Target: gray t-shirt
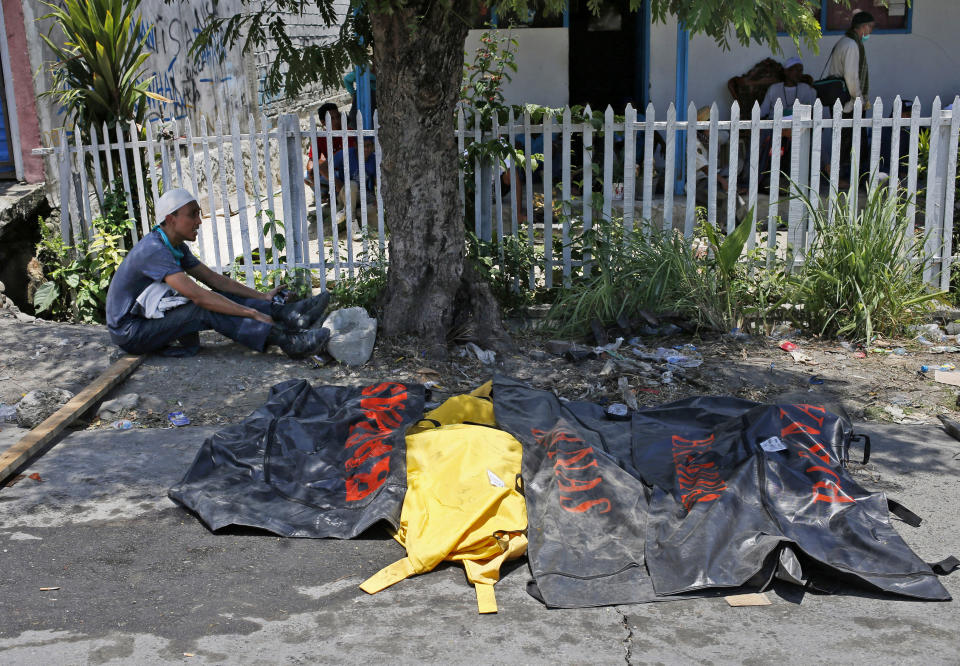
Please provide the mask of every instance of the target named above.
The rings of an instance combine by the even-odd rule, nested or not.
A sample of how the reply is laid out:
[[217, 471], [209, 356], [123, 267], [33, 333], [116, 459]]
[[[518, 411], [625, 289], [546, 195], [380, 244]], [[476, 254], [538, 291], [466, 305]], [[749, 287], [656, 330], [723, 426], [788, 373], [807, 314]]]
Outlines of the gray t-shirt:
[[111, 333], [122, 336], [125, 325], [131, 317], [130, 313], [138, 297], [144, 289], [157, 280], [162, 280], [169, 275], [186, 271], [198, 265], [199, 261], [189, 250], [184, 242], [176, 248], [183, 253], [183, 257], [178, 261], [164, 242], [159, 231], [155, 229], [137, 243], [124, 259], [113, 278], [108, 290], [106, 306], [107, 325]]

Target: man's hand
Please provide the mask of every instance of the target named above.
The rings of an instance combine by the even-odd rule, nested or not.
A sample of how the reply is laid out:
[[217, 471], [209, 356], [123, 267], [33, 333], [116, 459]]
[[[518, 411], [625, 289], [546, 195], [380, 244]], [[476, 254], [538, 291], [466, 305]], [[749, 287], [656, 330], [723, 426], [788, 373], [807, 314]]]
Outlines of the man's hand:
[[272, 301], [273, 297], [283, 289], [284, 285], [281, 284], [268, 292], [264, 293], [265, 299], [263, 300], [268, 300]]
[[254, 314], [250, 317], [260, 322], [265, 323], [271, 326], [275, 324], [274, 320], [270, 316], [255, 310], [254, 309]]

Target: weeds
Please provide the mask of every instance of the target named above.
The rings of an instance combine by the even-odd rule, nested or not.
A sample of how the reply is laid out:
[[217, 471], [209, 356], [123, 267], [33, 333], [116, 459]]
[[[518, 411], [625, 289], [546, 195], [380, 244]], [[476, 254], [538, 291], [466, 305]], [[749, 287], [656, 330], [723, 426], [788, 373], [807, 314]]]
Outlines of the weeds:
[[886, 188], [877, 187], [869, 191], [864, 210], [851, 212], [848, 200], [844, 193], [836, 193], [833, 218], [829, 220], [822, 202], [800, 197], [814, 223], [816, 237], [805, 264], [791, 280], [791, 300], [798, 306], [790, 311], [797, 324], [817, 334], [870, 341], [877, 335], [892, 336], [904, 333], [909, 326], [920, 322], [924, 313], [920, 305], [942, 296], [940, 292], [930, 292], [922, 280], [923, 269], [929, 259], [924, 252], [924, 239], [914, 234], [906, 216], [907, 202], [900, 198], [891, 199]]

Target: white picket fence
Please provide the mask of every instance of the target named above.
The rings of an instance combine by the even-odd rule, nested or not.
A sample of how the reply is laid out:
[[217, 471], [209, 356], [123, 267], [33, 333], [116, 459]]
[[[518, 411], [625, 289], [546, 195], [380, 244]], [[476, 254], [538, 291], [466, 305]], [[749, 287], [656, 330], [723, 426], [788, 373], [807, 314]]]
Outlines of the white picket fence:
[[[838, 105], [830, 115], [817, 103], [812, 107], [796, 104], [788, 116], [778, 102], [772, 119], [761, 119], [756, 104], [746, 119], [735, 102], [726, 121], [713, 104], [708, 121], [679, 120], [672, 104], [661, 120], [651, 104], [641, 119], [630, 105], [619, 123], [609, 107], [599, 128], [568, 110], [533, 124], [528, 113], [486, 133], [477, 125], [468, 128], [463, 111], [458, 112], [456, 132], [461, 155], [472, 142], [498, 137], [522, 149], [528, 164], [475, 165], [473, 186], [474, 230], [484, 241], [514, 235], [542, 248], [545, 263], [529, 279], [553, 287], [556, 270], [568, 284], [575, 268], [591, 258], [573, 259], [570, 239], [605, 220], [620, 219], [628, 231], [645, 221], [692, 236], [696, 227], [697, 142], [683, 140], [687, 131], [700, 131], [707, 156], [705, 218], [732, 231], [738, 217], [737, 188], [746, 186], [745, 210], [756, 210], [748, 250], [765, 237], [770, 261], [783, 260], [785, 243], [794, 248], [794, 261], [802, 261], [814, 238], [813, 224], [799, 198], [777, 196], [787, 177], [793, 190], [812, 197], [839, 190], [841, 129], [853, 128], [852, 174], [860, 173], [861, 141], [869, 140], [868, 187], [880, 186], [882, 130], [890, 128], [888, 195], [906, 195], [908, 219], [927, 237], [925, 279], [931, 285], [949, 289], [960, 116], [942, 108], [938, 98], [924, 116], [918, 99], [905, 118], [899, 96], [888, 118], [878, 98], [867, 116], [858, 100], [851, 120], [842, 118]], [[53, 151], [59, 167], [62, 234], [66, 240], [87, 236], [106, 187], [121, 178], [131, 217], [136, 204], [141, 222], [135, 237], [149, 232], [146, 201], [158, 198], [158, 188], [186, 187], [196, 193], [206, 215], [194, 250], [213, 270], [228, 271], [240, 261], [256, 270], [303, 267], [316, 270], [322, 281], [335, 280], [386, 254], [387, 235], [380, 189], [380, 154], [376, 114], [369, 130], [358, 116], [358, 129], [332, 132], [290, 115], [272, 119], [249, 116], [245, 133], [236, 117], [229, 119], [229, 133], [219, 117], [212, 131], [183, 122], [161, 121], [147, 123], [142, 140], [133, 126], [93, 134], [89, 145], [68, 141], [66, 131]], [[359, 187], [359, 210], [337, 203], [316, 207], [316, 222], [312, 222], [304, 179], [305, 149], [321, 139], [355, 140], [362, 160], [364, 137], [375, 140], [376, 184], [368, 197], [365, 169], [359, 168], [359, 182], [345, 182], [346, 202], [351, 202], [350, 189]], [[285, 222], [286, 261], [265, 259], [271, 240], [262, 232], [266, 209]], [[769, 201], [760, 192], [761, 139], [766, 129], [771, 132]], [[718, 172], [722, 162], [730, 164], [725, 210], [718, 207]], [[530, 160], [536, 138], [542, 138], [542, 169], [536, 181]], [[930, 145], [927, 164], [919, 164], [920, 131], [929, 129]], [[853, 176], [848, 193], [851, 208], [866, 196]], [[787, 131], [791, 136], [790, 164], [781, 164], [781, 144]], [[309, 176], [318, 192], [321, 170], [316, 164]], [[334, 182], [332, 153], [322, 174]], [[762, 233], [783, 221], [787, 234]], [[663, 138], [664, 154], [655, 156], [655, 135]], [[680, 172], [688, 185], [683, 195], [676, 189]], [[466, 182], [460, 173], [461, 202], [465, 204]], [[511, 194], [504, 193], [501, 175], [507, 174]], [[924, 210], [916, 209], [917, 192], [923, 192]], [[602, 153], [602, 163], [594, 176], [594, 157]], [[560, 256], [554, 255], [555, 235], [561, 238]], [[907, 164], [903, 176], [898, 165], [904, 151]], [[696, 118], [696, 106], [691, 102], [686, 117]], [[347, 228], [342, 234], [337, 226], [338, 213]], [[828, 163], [830, 177], [825, 181], [820, 171]], [[598, 189], [602, 204], [588, 195]], [[832, 210], [835, 198], [829, 196], [825, 205]], [[901, 130], [906, 131], [906, 151], [901, 141]], [[724, 146], [721, 133], [730, 133]]]

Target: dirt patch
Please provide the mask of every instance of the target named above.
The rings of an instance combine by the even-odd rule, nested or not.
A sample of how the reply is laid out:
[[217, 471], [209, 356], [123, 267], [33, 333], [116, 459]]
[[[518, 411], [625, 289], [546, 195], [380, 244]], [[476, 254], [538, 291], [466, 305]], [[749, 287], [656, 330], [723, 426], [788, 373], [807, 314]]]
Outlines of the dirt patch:
[[[124, 416], [140, 427], [169, 427], [166, 412], [182, 410], [196, 425], [218, 425], [239, 421], [264, 402], [271, 386], [288, 379], [303, 378], [314, 384], [364, 384], [386, 380], [432, 383], [433, 401], [473, 389], [499, 372], [552, 391], [564, 398], [604, 403], [625, 401], [624, 388], [631, 390], [639, 405], [649, 406], [697, 395], [729, 395], [762, 402], [818, 396], [843, 406], [853, 419], [935, 424], [937, 413], [956, 415], [957, 389], [934, 382], [931, 374], [917, 373], [921, 365], [933, 366], [958, 358], [958, 354], [930, 354], [928, 349], [908, 340], [891, 341], [888, 350], [902, 345], [905, 355], [872, 352], [860, 359], [836, 342], [798, 338], [793, 340], [807, 360], [799, 361], [778, 346], [783, 341], [760, 337], [738, 342], [718, 336], [642, 338], [648, 355], [659, 347], [693, 345], [704, 362], [697, 368], [684, 368], [666, 361], [643, 360], [626, 344], [613, 355], [573, 362], [547, 352], [547, 338], [525, 329], [514, 333], [518, 352], [498, 358], [493, 365], [483, 365], [471, 351], [455, 349], [447, 362], [426, 361], [417, 340], [379, 341], [369, 364], [357, 369], [335, 364], [319, 367], [311, 360], [290, 361], [277, 350], [265, 354], [253, 352], [211, 331], [201, 334], [203, 349], [193, 359], [152, 356], [107, 398], [131, 392], [159, 397], [165, 408], [152, 412], [136, 408]], [[104, 327], [21, 321], [0, 313], [0, 401], [9, 404], [31, 389], [55, 387], [79, 391], [119, 356]], [[97, 420], [93, 410], [77, 427], [112, 427]], [[671, 372], [672, 383], [663, 383], [663, 372]]]

